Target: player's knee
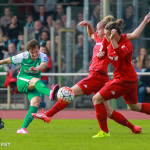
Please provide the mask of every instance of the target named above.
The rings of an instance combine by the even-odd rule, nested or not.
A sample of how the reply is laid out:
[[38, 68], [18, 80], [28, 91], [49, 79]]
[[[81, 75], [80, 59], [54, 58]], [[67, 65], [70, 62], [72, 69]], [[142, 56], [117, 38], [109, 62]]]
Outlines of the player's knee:
[[103, 99], [100, 97], [96, 95], [94, 95], [92, 99], [93, 103], [93, 104], [97, 104], [103, 102]]
[[36, 82], [40, 80], [39, 78], [32, 78], [29, 83], [31, 85], [29, 86], [34, 86]]

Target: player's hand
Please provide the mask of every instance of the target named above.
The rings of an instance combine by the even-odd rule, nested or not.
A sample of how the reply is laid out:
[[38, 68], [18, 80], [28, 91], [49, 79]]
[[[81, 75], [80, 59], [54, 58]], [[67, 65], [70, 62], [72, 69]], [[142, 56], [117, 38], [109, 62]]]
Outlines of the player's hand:
[[117, 34], [117, 30], [116, 29], [112, 29], [111, 32], [110, 39], [113, 40], [114, 39], [116, 34]]
[[29, 70], [32, 71], [39, 71], [38, 68], [34, 67], [30, 67]]
[[82, 21], [77, 25], [82, 26], [86, 26], [90, 25], [90, 23], [86, 21]]
[[105, 54], [105, 52], [104, 52], [100, 51], [102, 52], [97, 53], [97, 57], [100, 58], [104, 56]]
[[150, 21], [150, 12], [145, 16], [144, 21], [146, 21], [146, 23], [149, 23]]

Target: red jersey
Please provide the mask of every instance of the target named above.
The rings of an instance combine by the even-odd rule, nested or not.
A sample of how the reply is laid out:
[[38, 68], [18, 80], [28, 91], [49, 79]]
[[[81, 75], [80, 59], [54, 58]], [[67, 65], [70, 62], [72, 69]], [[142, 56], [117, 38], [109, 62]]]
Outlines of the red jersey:
[[115, 70], [114, 70], [113, 74], [114, 78], [119, 78], [123, 80], [131, 82], [133, 81], [137, 81], [137, 75], [134, 68], [133, 67], [131, 63], [132, 57], [133, 48], [131, 42], [126, 37], [126, 35], [122, 35], [122, 36], [118, 44], [119, 47], [117, 49], [113, 49], [111, 42], [108, 47], [107, 54], [111, 62], [114, 67]]
[[104, 59], [101, 59], [97, 57], [97, 52], [98, 54], [101, 50], [102, 52], [103, 46], [102, 42], [103, 40], [98, 37], [96, 33], [94, 33], [94, 39], [96, 43], [93, 49], [93, 55], [92, 60], [89, 67], [89, 72], [92, 71], [96, 71], [101, 73], [102, 74], [107, 75], [107, 67], [110, 62], [110, 60], [109, 60], [107, 55], [102, 58]]

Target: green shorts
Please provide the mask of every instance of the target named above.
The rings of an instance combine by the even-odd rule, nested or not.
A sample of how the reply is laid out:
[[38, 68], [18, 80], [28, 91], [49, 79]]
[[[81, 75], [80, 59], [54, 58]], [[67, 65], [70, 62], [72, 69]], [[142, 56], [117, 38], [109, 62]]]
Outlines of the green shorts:
[[26, 93], [28, 97], [29, 102], [33, 97], [40, 96], [38, 97], [42, 98], [42, 94], [37, 91], [36, 89], [30, 90], [28, 90], [29, 81], [33, 78], [35, 77], [32, 76], [25, 76], [25, 75], [17, 78], [17, 87], [19, 92], [22, 93]]

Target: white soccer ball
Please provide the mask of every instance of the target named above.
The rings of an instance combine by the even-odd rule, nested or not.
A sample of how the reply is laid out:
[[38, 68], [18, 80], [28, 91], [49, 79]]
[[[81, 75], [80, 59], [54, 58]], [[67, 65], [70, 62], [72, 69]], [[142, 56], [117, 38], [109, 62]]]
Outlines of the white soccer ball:
[[62, 103], [68, 103], [72, 102], [74, 98], [74, 94], [71, 88], [65, 86], [65, 87], [60, 88], [57, 93], [57, 96], [58, 100]]

